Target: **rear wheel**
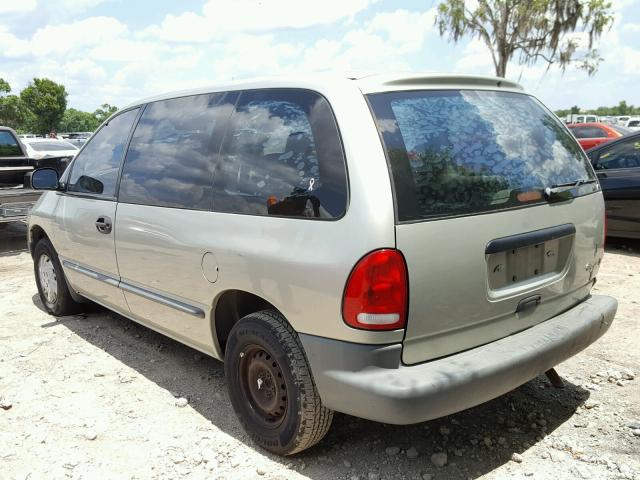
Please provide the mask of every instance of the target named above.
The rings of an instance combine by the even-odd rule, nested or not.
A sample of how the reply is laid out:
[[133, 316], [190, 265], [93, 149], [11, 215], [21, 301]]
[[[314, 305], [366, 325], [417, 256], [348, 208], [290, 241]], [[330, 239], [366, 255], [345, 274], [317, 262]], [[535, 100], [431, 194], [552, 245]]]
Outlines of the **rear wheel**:
[[313, 380], [306, 357], [294, 330], [278, 312], [269, 310], [251, 314], [241, 319], [230, 332], [225, 353], [225, 373], [232, 405], [244, 428], [256, 443], [265, 449], [280, 455], [294, 454], [312, 446], [321, 440], [329, 429], [333, 415], [332, 411], [323, 406]]
[[80, 311], [80, 304], [74, 301], [69, 291], [60, 262], [52, 245], [47, 238], [43, 238], [36, 245], [34, 251], [34, 270], [36, 282], [40, 298], [47, 312], [56, 316], [62, 316], [74, 314]]

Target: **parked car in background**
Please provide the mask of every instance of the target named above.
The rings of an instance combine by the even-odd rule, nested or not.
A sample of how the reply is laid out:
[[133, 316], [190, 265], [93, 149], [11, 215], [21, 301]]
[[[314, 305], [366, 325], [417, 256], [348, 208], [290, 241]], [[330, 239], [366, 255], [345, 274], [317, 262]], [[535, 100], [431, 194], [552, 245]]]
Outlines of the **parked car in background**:
[[74, 145], [79, 148], [87, 141], [90, 136], [91, 136], [92, 132], [71, 132], [62, 134], [63, 139]]
[[567, 125], [570, 130], [576, 138], [585, 151], [602, 143], [610, 141], [631, 132], [625, 127], [601, 123], [591, 122], [593, 123], [584, 123]]
[[630, 118], [630, 116], [626, 115], [622, 115], [624, 116], [620, 116], [616, 117], [616, 123], [619, 125], [625, 125], [626, 123]]
[[34, 171], [34, 162], [29, 156], [23, 143], [19, 140], [15, 131], [8, 127], [0, 127], [0, 228], [4, 227], [7, 223], [17, 221], [25, 221], [30, 210], [42, 193], [24, 186], [24, 179], [26, 174]]
[[593, 165], [601, 185], [605, 201], [608, 224], [607, 235], [612, 236], [634, 238], [640, 238], [640, 131], [588, 150], [587, 154]]
[[633, 131], [637, 131], [640, 130], [640, 117], [631, 117], [626, 123], [625, 127]]
[[26, 147], [29, 157], [35, 159], [40, 159], [50, 157], [69, 157], [73, 158], [78, 152], [78, 147], [64, 140], [60, 140], [51, 138], [25, 138], [20, 140]]
[[599, 118], [595, 115], [579, 114], [570, 114], [566, 116], [565, 123], [568, 124], [582, 123], [597, 122]]

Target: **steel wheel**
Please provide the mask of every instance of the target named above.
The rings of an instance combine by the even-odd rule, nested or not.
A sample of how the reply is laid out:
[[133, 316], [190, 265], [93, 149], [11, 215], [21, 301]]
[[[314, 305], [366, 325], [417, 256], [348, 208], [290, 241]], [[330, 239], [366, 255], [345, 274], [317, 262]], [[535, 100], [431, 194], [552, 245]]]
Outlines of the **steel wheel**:
[[259, 345], [248, 345], [240, 354], [240, 369], [241, 387], [245, 396], [249, 403], [255, 419], [266, 428], [276, 428], [283, 422], [287, 409], [287, 389], [281, 368], [272, 356]]
[[38, 273], [41, 287], [48, 304], [55, 304], [58, 297], [58, 284], [54, 265], [50, 257], [46, 254], [42, 254], [39, 259], [38, 266]]

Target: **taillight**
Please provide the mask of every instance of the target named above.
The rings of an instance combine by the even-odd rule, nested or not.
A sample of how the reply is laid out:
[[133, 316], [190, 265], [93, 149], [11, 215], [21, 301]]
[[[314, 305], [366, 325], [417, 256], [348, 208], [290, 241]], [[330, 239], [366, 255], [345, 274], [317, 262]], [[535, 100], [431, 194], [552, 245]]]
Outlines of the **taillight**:
[[392, 330], [406, 327], [408, 292], [408, 279], [406, 263], [403, 256], [398, 250], [390, 249], [383, 249], [369, 253], [358, 262], [353, 269], [346, 283], [344, 294], [342, 312], [344, 321], [350, 326], [361, 329], [376, 330]]

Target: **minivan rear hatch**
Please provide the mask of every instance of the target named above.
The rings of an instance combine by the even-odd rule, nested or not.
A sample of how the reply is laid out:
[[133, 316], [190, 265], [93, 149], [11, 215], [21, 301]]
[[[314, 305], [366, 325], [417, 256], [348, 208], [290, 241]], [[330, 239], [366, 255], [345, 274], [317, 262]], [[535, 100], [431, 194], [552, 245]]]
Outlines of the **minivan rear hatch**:
[[567, 310], [588, 296], [603, 252], [603, 199], [592, 169], [583, 151], [558, 119], [530, 95], [511, 91], [472, 89], [445, 89], [384, 92], [367, 94], [387, 155], [396, 206], [396, 245], [406, 259], [409, 278], [409, 310], [403, 349], [403, 362], [412, 364], [456, 353], [518, 332]]

